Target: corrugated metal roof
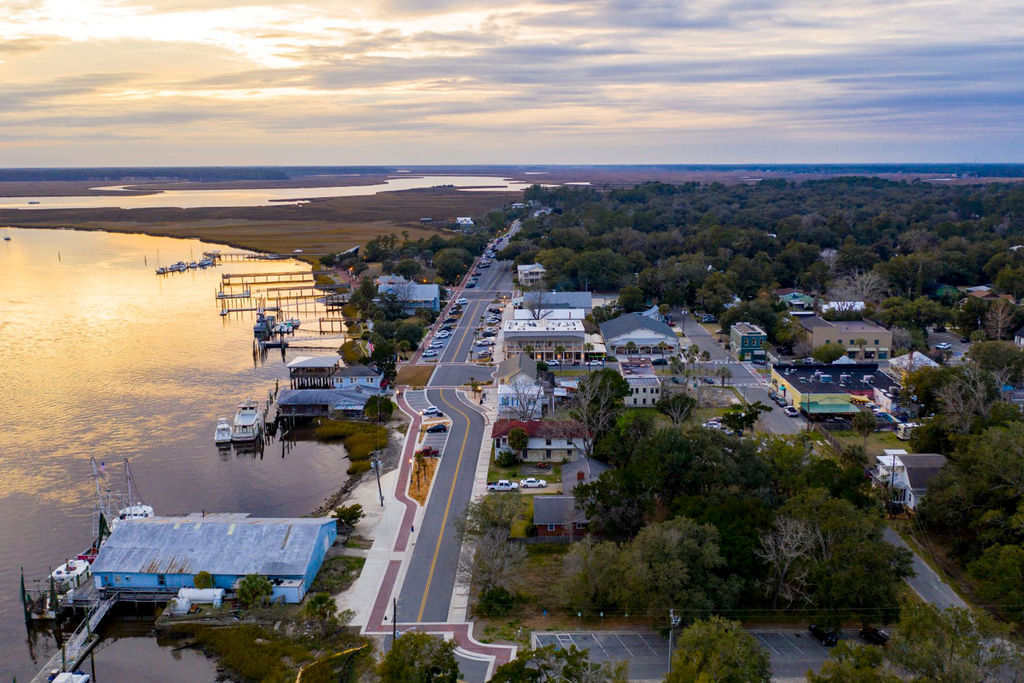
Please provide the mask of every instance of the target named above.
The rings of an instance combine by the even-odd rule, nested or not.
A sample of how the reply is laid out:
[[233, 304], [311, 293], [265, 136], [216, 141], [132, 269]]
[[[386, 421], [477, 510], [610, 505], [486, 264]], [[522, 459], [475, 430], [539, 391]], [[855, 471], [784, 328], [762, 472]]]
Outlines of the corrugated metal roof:
[[243, 575], [253, 573], [268, 576], [304, 576], [315, 552], [324, 552], [315, 544], [321, 526], [336, 524], [332, 518], [254, 518], [226, 515], [209, 515], [204, 516], [162, 517], [135, 520], [119, 524], [104, 544], [92, 568], [93, 573], [102, 572], [158, 574], [194, 574], [204, 570], [216, 575]]

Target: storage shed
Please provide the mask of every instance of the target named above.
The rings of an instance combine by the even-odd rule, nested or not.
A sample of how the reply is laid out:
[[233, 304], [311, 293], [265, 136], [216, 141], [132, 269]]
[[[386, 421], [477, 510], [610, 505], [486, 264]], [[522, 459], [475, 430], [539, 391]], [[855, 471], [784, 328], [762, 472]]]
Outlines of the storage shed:
[[249, 574], [262, 575], [272, 582], [272, 597], [291, 603], [300, 602], [311, 585], [329, 549], [337, 537], [336, 520], [328, 518], [252, 518], [244, 513], [194, 513], [183, 517], [152, 517], [119, 524], [101, 548], [92, 568], [96, 588], [123, 591], [178, 593], [178, 588], [193, 588], [195, 575], [204, 570], [213, 576], [215, 587], [234, 591], [240, 579]]

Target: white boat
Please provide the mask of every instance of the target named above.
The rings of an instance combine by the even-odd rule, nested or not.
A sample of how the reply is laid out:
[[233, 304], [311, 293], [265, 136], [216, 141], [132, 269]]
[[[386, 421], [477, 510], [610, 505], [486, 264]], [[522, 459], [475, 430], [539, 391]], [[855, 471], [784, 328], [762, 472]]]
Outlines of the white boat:
[[286, 320], [285, 319], [284, 323], [294, 329], [298, 329], [301, 324], [301, 320], [297, 318], [290, 318]]
[[59, 586], [78, 587], [86, 579], [91, 575], [90, 563], [83, 559], [74, 559], [66, 562], [55, 569], [50, 575]]
[[231, 440], [235, 442], [249, 442], [259, 440], [262, 432], [263, 422], [263, 413], [256, 401], [245, 401], [239, 405], [232, 425]]
[[162, 275], [167, 273], [168, 272], [167, 268], [163, 267], [159, 267], [155, 271], [157, 275]]
[[226, 418], [218, 418], [218, 422], [215, 431], [215, 443], [218, 445], [230, 444], [232, 440], [232, 429]]
[[204, 258], [198, 262], [199, 267], [204, 268], [209, 267], [214, 265], [213, 259], [209, 258]]
[[122, 522], [153, 517], [155, 516], [154, 508], [137, 499], [138, 493], [127, 458], [125, 461], [125, 475], [127, 487], [127, 493], [116, 493], [109, 490], [105, 492], [101, 491], [100, 474], [105, 468], [103, 464], [97, 469], [95, 459], [91, 460], [97, 488], [97, 495], [99, 499], [98, 510], [106, 522], [110, 533]]

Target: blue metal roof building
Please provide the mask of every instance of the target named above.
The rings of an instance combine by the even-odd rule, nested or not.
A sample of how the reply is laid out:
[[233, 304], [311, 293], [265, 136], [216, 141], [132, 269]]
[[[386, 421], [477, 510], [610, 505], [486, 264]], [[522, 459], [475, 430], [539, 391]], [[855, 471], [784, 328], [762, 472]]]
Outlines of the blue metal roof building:
[[120, 523], [103, 545], [92, 567], [96, 588], [123, 591], [165, 591], [172, 593], [183, 587], [194, 587], [194, 576], [204, 570], [213, 576], [215, 587], [232, 591], [246, 574], [257, 574], [268, 578], [274, 586], [272, 596], [293, 603], [300, 602], [311, 585], [329, 549], [337, 537], [336, 520], [327, 518], [251, 518], [245, 513], [192, 514], [180, 517], [157, 517]]

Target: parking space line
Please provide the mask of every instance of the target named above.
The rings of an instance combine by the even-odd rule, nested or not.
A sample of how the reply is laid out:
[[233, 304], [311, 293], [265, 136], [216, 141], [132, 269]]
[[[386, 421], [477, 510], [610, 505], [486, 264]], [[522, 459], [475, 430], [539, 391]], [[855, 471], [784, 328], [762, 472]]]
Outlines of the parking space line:
[[632, 652], [620, 636], [616, 635], [615, 637], [619, 642], [622, 647], [628, 654], [630, 658], [634, 657]]
[[650, 649], [652, 654], [657, 654], [657, 650], [647, 641], [647, 636], [644, 634], [640, 634], [640, 637], [643, 643]]
[[755, 633], [755, 636], [761, 644], [775, 653], [780, 655], [783, 653], [779, 649], [774, 646], [762, 633]]

